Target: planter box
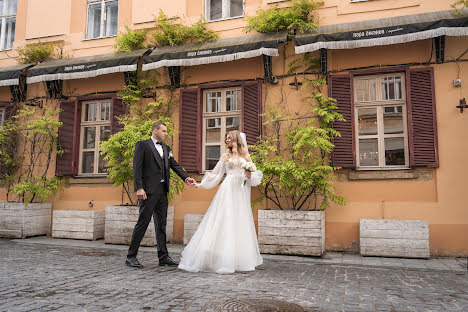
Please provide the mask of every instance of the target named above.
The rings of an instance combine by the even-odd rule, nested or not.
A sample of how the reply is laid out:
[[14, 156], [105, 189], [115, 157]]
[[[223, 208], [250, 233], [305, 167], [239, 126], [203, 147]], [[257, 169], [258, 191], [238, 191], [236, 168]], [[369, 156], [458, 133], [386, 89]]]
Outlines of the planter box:
[[7, 202], [0, 202], [0, 237], [13, 238], [23, 238], [40, 235], [46, 235], [50, 234], [50, 229], [52, 205], [51, 203], [31, 203], [25, 207], [23, 203]]
[[273, 254], [321, 256], [325, 250], [325, 216], [324, 211], [302, 211], [280, 210], [258, 210], [258, 236], [260, 253]]
[[190, 241], [198, 227], [204, 215], [205, 214], [185, 214], [184, 217], [184, 244], [187, 245]]
[[[112, 244], [120, 244], [129, 245], [132, 237], [134, 227], [138, 219], [139, 213], [139, 206], [107, 206], [105, 214], [105, 243]], [[155, 232], [153, 218], [149, 225], [141, 243], [142, 246], [155, 246], [156, 244]], [[174, 206], [168, 206], [168, 210], [166, 230], [167, 241], [172, 241], [173, 235], [174, 211]]]
[[95, 240], [104, 237], [104, 233], [105, 211], [74, 210], [53, 210], [52, 237], [59, 238], [67, 238], [76, 239]]
[[429, 245], [429, 228], [427, 222], [419, 220], [394, 220], [372, 219], [360, 219], [360, 254], [366, 256], [383, 256], [413, 258], [429, 258], [430, 254]]

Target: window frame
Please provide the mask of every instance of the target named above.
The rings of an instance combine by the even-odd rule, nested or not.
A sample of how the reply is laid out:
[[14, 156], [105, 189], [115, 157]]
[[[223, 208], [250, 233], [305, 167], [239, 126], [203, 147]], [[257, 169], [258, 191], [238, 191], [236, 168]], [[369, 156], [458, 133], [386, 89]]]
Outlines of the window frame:
[[222, 3], [222, 11], [221, 18], [217, 19], [210, 19], [210, 12], [211, 7], [210, 0], [206, 0], [204, 1], [205, 7], [205, 20], [208, 22], [214, 22], [227, 20], [246, 17], [245, 16], [245, 0], [242, 0], [242, 14], [238, 16], [229, 17], [227, 16], [229, 8], [229, 5], [231, 0], [220, 0]]
[[[352, 92], [354, 123], [353, 128], [354, 134], [356, 170], [393, 170], [410, 169], [409, 133], [408, 126], [408, 111], [406, 77], [406, 71], [398, 71], [396, 72], [389, 72], [374, 74], [365, 74], [353, 77]], [[391, 138], [393, 137], [403, 137], [404, 141], [405, 161], [405, 165], [385, 165], [385, 138]], [[359, 140], [364, 138], [370, 139], [377, 138], [378, 145], [379, 163], [377, 166], [360, 166]], [[384, 134], [384, 116], [383, 111], [384, 107], [396, 107], [401, 105], [402, 107], [403, 134]], [[373, 135], [359, 136], [359, 117], [358, 110], [364, 108], [376, 108], [377, 120], [377, 134]], [[382, 78], [387, 77], [394, 77], [399, 75], [401, 79], [401, 99], [382, 100]], [[361, 80], [366, 79], [371, 79], [376, 78], [376, 96], [375, 100], [363, 101], [358, 101], [357, 83]]]
[[[17, 9], [18, 2], [16, 0], [16, 5], [15, 14], [6, 15], [6, 10], [8, 7], [8, 3], [13, 0], [4, 0], [3, 7], [4, 8], [1, 8], [0, 24], [1, 22], [0, 41], [0, 51], [5, 51], [12, 50], [13, 48], [13, 44], [15, 40], [16, 23]], [[3, 49], [3, 46], [7, 46], [6, 40], [5, 35], [6, 37], [6, 21], [10, 19], [14, 19], [15, 23], [15, 30], [12, 35], [11, 47]]]
[[[118, 32], [119, 18], [119, 7], [120, 3], [119, 0], [89, 0], [87, 1], [86, 24], [86, 32], [85, 34], [86, 40], [100, 39], [105, 38], [115, 37], [116, 36]], [[101, 3], [101, 8], [100, 29], [100, 33], [98, 37], [89, 37], [89, 20], [90, 16], [89, 13], [89, 9], [90, 5], [97, 4], [97, 3]], [[108, 2], [117, 2], [117, 21], [116, 34], [105, 36], [106, 31], [106, 21], [107, 15], [102, 13], [104, 12], [105, 14], [106, 6]]]
[[5, 119], [6, 110], [5, 107], [1, 106], [0, 107], [0, 113], [1, 111], [0, 118], [0, 127], [4, 125]]
[[[106, 172], [99, 173], [99, 168], [100, 144], [101, 126], [109, 126], [109, 134], [112, 130], [112, 112], [113, 100], [110, 96], [110, 98], [106, 98], [80, 101], [77, 105], [81, 105], [80, 128], [80, 135], [78, 161], [78, 176], [106, 176], [109, 174]], [[94, 173], [83, 173], [83, 152], [89, 152], [94, 151]], [[96, 129], [95, 138], [95, 144], [94, 148], [83, 148], [85, 138], [84, 133], [84, 129], [87, 127], [93, 127], [93, 125]], [[91, 104], [96, 103], [98, 104], [96, 117], [96, 121], [85, 121], [85, 112], [86, 114], [85, 105], [87, 104]], [[110, 104], [109, 109], [109, 120], [100, 120], [101, 114], [101, 104], [107, 102]]]
[[[238, 117], [240, 121], [238, 127], [241, 132], [243, 128], [243, 115], [242, 86], [231, 86], [233, 87], [211, 88], [202, 90], [202, 114], [201, 118], [202, 124], [202, 142], [201, 146], [202, 150], [202, 172], [212, 171], [210, 169], [206, 169], [206, 146], [220, 146], [220, 156], [225, 152], [225, 141], [227, 117]], [[220, 117], [220, 141], [207, 143], [206, 140], [206, 135], [207, 125], [206, 120]], [[211, 92], [221, 92], [221, 110], [218, 112], [206, 112], [207, 102], [207, 94]], [[226, 111], [226, 93], [229, 91], [236, 91], [241, 92], [240, 100], [237, 104], [238, 106], [235, 111]]]

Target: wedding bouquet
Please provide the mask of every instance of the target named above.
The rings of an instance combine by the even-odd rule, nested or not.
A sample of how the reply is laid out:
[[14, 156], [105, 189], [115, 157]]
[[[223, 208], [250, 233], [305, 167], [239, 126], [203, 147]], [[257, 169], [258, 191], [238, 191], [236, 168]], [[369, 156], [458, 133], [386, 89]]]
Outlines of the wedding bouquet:
[[[253, 162], [249, 162], [246, 161], [242, 162], [241, 167], [246, 171], [253, 172], [257, 170], [257, 169], [254, 163]], [[246, 182], [246, 180], [244, 180], [243, 184], [240, 186], [244, 186]]]

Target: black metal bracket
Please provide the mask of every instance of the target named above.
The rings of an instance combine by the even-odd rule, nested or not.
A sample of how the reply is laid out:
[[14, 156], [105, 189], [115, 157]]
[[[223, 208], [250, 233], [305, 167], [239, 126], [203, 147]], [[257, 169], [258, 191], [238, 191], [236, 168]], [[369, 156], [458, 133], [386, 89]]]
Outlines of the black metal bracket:
[[455, 107], [460, 109], [460, 113], [463, 113], [464, 109], [468, 109], [468, 104], [466, 104], [466, 99], [464, 98], [459, 100], [460, 105], [459, 105]]
[[440, 63], [444, 63], [445, 59], [445, 36], [440, 36], [435, 38], [436, 54], [436, 62], [440, 64]]
[[181, 69], [180, 66], [169, 66], [168, 69], [169, 76], [172, 89], [173, 88], [179, 88], [180, 86], [181, 73]]
[[273, 83], [275, 77], [273, 76], [272, 69], [272, 57], [267, 55], [262, 55], [263, 59], [264, 78], [264, 80], [270, 83]]
[[50, 81], [46, 81], [46, 87], [49, 98], [54, 99], [58, 99], [62, 98], [62, 92], [63, 84], [63, 80], [54, 80]]
[[321, 48], [320, 51], [320, 57], [321, 73], [323, 74], [327, 74], [328, 71], [327, 66], [327, 49], [325, 48]]

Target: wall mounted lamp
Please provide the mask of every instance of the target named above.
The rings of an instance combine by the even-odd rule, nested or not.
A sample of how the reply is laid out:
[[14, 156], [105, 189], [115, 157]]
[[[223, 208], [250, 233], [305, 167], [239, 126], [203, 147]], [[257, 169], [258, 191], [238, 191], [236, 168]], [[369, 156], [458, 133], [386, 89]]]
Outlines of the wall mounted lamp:
[[460, 109], [460, 113], [463, 113], [464, 109], [468, 109], [468, 104], [466, 104], [466, 99], [464, 98], [459, 100], [460, 103], [461, 104], [455, 107]]

